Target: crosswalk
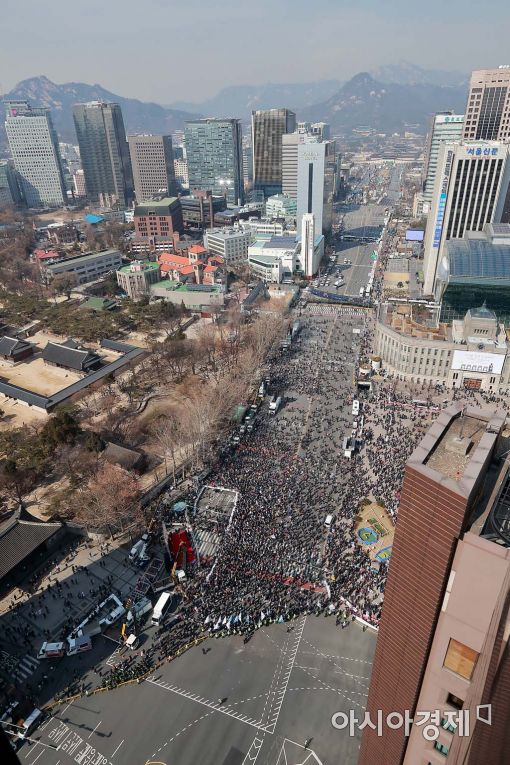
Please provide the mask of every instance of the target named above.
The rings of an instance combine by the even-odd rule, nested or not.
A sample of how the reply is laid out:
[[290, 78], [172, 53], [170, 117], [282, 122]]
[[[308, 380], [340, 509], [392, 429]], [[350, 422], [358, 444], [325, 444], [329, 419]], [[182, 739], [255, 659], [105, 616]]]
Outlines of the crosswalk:
[[12, 672], [12, 676], [14, 680], [22, 682], [26, 681], [36, 672], [40, 665], [40, 661], [34, 657], [26, 655], [20, 660], [16, 664]]
[[342, 306], [332, 305], [331, 304], [325, 305], [309, 303], [306, 308], [307, 313], [318, 315], [335, 315], [356, 317], [357, 316], [364, 316], [364, 311], [358, 308]]

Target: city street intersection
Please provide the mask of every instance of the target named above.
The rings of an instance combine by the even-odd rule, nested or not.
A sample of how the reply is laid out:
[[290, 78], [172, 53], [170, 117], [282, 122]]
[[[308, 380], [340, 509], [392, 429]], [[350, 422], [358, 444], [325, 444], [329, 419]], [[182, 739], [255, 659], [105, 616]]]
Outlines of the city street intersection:
[[333, 728], [330, 717], [339, 710], [363, 715], [376, 636], [354, 623], [342, 631], [335, 624], [334, 618], [307, 616], [294, 621], [289, 632], [287, 624], [269, 626], [258, 631], [247, 645], [238, 637], [222, 640], [211, 639], [191, 649], [177, 660], [166, 665], [139, 685], [134, 684], [80, 699], [55, 709], [33, 736], [42, 743], [24, 745], [19, 754], [22, 763], [42, 765], [62, 765], [73, 762], [90, 765], [141, 765], [152, 762], [183, 765], [247, 765], [251, 763], [274, 765], [312, 763], [352, 765], [356, 762], [360, 736], [350, 737], [348, 731]]

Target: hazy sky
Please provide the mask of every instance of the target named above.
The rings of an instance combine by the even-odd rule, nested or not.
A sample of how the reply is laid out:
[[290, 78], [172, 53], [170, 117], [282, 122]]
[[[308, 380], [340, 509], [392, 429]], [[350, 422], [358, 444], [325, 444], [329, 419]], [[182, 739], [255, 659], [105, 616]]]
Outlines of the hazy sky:
[[194, 101], [210, 97], [227, 85], [273, 82], [299, 82], [320, 79], [346, 79], [357, 72], [406, 59], [421, 66], [465, 71], [510, 62], [510, 3], [506, 0], [487, 0], [482, 4], [461, 0], [242, 0], [23, 0], [2, 0], [0, 7], [0, 92], [7, 92], [20, 80], [43, 73], [57, 83], [72, 81], [98, 83], [120, 95], [168, 103], [178, 99]]

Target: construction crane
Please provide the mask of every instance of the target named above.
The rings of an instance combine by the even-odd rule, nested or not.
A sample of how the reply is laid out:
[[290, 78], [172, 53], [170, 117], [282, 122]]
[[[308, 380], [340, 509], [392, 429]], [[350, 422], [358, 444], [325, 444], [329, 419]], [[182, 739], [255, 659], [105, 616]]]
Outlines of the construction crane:
[[[186, 543], [182, 540], [181, 540], [177, 551], [171, 571], [171, 577], [174, 578], [175, 576], [175, 571], [176, 571], [179, 559], [181, 548], [186, 546]], [[186, 561], [186, 557], [184, 554], [183, 566], [184, 568]]]

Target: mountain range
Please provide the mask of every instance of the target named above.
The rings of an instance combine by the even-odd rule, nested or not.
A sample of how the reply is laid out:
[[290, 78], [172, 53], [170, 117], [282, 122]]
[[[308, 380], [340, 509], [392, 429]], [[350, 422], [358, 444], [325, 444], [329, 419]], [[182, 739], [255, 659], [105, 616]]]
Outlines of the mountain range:
[[191, 119], [199, 115], [172, 108], [167, 108], [158, 104], [120, 96], [109, 91], [97, 84], [92, 85], [76, 82], [66, 83], [59, 85], [54, 83], [45, 76], [37, 76], [20, 82], [7, 94], [0, 96], [0, 100], [19, 99], [26, 99], [34, 106], [44, 106], [51, 109], [54, 125], [62, 140], [76, 142], [72, 110], [73, 104], [97, 100], [114, 101], [121, 105], [127, 132], [134, 133], [140, 132], [171, 133], [175, 130], [182, 128], [186, 119]]
[[340, 80], [324, 80], [316, 82], [297, 83], [229, 86], [219, 91], [214, 97], [198, 103], [180, 101], [170, 104], [170, 108], [199, 112], [207, 116], [216, 117], [234, 115], [244, 119], [249, 119], [252, 110], [259, 109], [267, 109], [281, 105], [285, 105], [296, 110], [307, 107], [331, 97], [338, 91], [342, 84]]
[[299, 111], [300, 119], [308, 121], [324, 121], [330, 123], [332, 133], [346, 133], [359, 126], [366, 126], [382, 133], [400, 132], [408, 126], [415, 126], [418, 132], [425, 132], [431, 115], [436, 112], [450, 110], [464, 110], [467, 96], [465, 86], [441, 86], [430, 84], [402, 84], [377, 82], [369, 73], [360, 73], [350, 80], [335, 94], [325, 101]]
[[[295, 110], [299, 120], [330, 122], [333, 133], [348, 132], [361, 125], [375, 128], [379, 132], [387, 133], [400, 131], [408, 125], [414, 125], [424, 133], [431, 114], [448, 109], [463, 110], [465, 106], [467, 77], [458, 73], [423, 69], [407, 62], [381, 67], [374, 73], [361, 73], [344, 83], [339, 80], [324, 80], [313, 83], [269, 84], [257, 86], [239, 86], [224, 88], [214, 97], [200, 103], [180, 102], [167, 106], [120, 96], [107, 90], [100, 85], [75, 82], [56, 84], [43, 75], [21, 81], [10, 92], [0, 96], [0, 100], [27, 99], [34, 106], [44, 106], [51, 109], [54, 123], [62, 141], [76, 142], [72, 110], [74, 103], [96, 100], [115, 101], [121, 105], [127, 132], [171, 133], [183, 127], [186, 120], [205, 115], [210, 116], [238, 117], [247, 122], [252, 109], [285, 106]], [[7, 149], [3, 120], [0, 124], [0, 152], [5, 153]]]

